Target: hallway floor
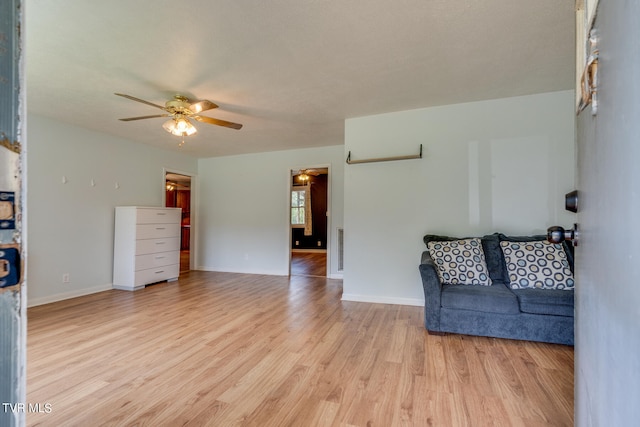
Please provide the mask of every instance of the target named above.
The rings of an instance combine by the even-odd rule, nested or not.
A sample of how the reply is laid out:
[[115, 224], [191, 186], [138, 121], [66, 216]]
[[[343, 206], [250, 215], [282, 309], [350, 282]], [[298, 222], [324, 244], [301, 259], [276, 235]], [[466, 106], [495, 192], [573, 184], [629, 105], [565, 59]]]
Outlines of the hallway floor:
[[323, 277], [326, 277], [326, 267], [327, 253], [320, 253], [292, 252], [291, 257], [291, 275]]
[[182, 250], [180, 253], [180, 272], [188, 272], [190, 269], [190, 251], [188, 250]]

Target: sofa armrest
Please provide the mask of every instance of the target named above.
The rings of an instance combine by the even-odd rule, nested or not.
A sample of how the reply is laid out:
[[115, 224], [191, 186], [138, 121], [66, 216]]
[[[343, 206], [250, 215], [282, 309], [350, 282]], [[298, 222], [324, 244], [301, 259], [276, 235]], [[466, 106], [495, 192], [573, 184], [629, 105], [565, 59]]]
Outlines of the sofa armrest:
[[442, 285], [437, 274], [435, 264], [426, 251], [424, 251], [419, 269], [421, 276], [425, 298], [425, 326], [428, 331], [440, 332], [440, 317], [441, 299]]

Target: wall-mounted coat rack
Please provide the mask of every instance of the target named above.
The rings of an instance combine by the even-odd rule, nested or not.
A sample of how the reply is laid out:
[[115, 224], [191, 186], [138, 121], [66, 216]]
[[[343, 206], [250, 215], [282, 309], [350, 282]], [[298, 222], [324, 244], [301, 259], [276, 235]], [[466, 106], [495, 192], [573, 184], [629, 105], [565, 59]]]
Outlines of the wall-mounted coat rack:
[[415, 155], [396, 156], [379, 158], [367, 159], [351, 160], [351, 153], [349, 150], [346, 162], [348, 164], [354, 164], [365, 163], [380, 162], [401, 160], [420, 159], [422, 158], [423, 147], [421, 143], [419, 149], [419, 154]]

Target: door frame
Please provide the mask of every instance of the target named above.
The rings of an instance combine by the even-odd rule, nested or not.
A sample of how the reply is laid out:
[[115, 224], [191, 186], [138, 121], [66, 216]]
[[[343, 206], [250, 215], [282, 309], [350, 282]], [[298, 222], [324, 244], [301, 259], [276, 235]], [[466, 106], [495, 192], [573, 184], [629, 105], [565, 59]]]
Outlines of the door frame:
[[[24, 62], [25, 58], [25, 38], [18, 28], [25, 28], [24, 1], [16, 0], [2, 3], [0, 7], [3, 17], [0, 23], [0, 33], [5, 39], [2, 44], [8, 48], [7, 52], [3, 52], [7, 66], [3, 66], [3, 75], [6, 70], [7, 84], [2, 84], [3, 108], [0, 112], [2, 127], [0, 135], [0, 164], [6, 173], [0, 180], [0, 186], [3, 191], [12, 192], [14, 197], [13, 214], [15, 224], [12, 229], [4, 229], [0, 235], [0, 243], [19, 250], [18, 263], [9, 264], [17, 273], [17, 282], [0, 289], [0, 341], [2, 355], [0, 359], [0, 376], [3, 380], [0, 390], [0, 401], [5, 405], [25, 405], [26, 400], [27, 328], [27, 281], [25, 277], [27, 257], [27, 192], [26, 157], [27, 153], [26, 122], [27, 116]], [[25, 424], [25, 410], [10, 410], [5, 406], [0, 413], [0, 425], [21, 426]]]
[[333, 240], [332, 232], [332, 207], [331, 198], [332, 176], [331, 164], [316, 164], [310, 165], [290, 167], [287, 171], [287, 198], [288, 202], [287, 217], [287, 227], [288, 231], [287, 246], [288, 268], [288, 275], [291, 276], [291, 258], [292, 249], [291, 244], [292, 238], [291, 215], [291, 195], [292, 185], [291, 180], [293, 171], [303, 169], [308, 169], [327, 168], [327, 216], [326, 233], [327, 237], [326, 248], [326, 268], [325, 278], [331, 278], [331, 263], [333, 256], [332, 244]]
[[197, 258], [197, 222], [196, 208], [197, 209], [197, 199], [196, 195], [197, 185], [197, 174], [190, 172], [182, 171], [174, 168], [164, 167], [162, 177], [162, 206], [166, 206], [166, 175], [170, 173], [189, 176], [191, 180], [190, 187], [190, 220], [189, 239], [190, 243], [189, 250], [189, 269], [192, 270], [196, 269], [195, 261]]

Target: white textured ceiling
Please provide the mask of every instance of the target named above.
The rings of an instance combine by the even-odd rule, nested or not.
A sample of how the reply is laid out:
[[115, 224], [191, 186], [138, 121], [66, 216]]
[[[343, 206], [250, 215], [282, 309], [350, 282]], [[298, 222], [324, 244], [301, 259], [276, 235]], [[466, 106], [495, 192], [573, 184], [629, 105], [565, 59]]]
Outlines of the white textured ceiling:
[[[344, 119], [408, 109], [571, 89], [574, 75], [574, 2], [570, 0], [352, 0], [190, 0], [180, 2], [161, 0], [26, 0], [26, 47], [27, 105], [30, 112], [134, 141], [203, 157], [342, 144], [344, 139]], [[162, 105], [177, 92], [195, 99], [209, 99], [221, 107], [202, 114], [245, 124], [241, 131], [195, 122], [199, 133], [186, 139], [186, 146], [178, 148], [179, 139], [162, 129], [163, 118], [121, 123], [117, 118], [155, 114], [162, 111], [113, 95], [118, 91]]]

